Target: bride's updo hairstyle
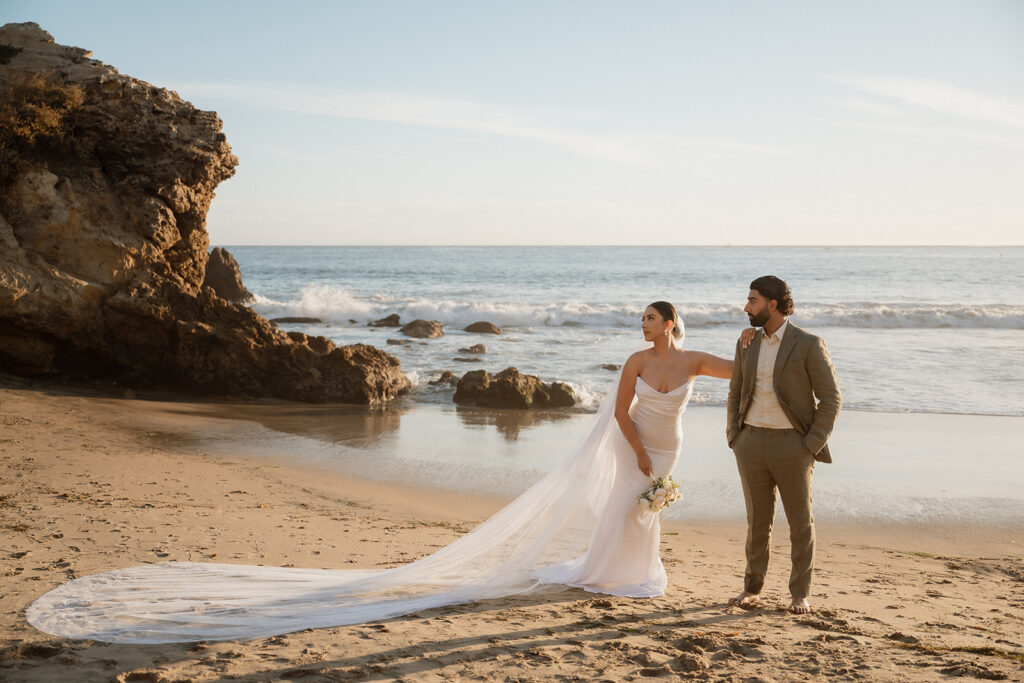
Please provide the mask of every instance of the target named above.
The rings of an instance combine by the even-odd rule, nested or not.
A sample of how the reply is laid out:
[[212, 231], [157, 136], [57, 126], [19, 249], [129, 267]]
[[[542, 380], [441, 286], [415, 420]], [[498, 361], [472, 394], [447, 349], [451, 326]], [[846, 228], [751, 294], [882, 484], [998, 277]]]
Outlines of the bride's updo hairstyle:
[[664, 301], [656, 301], [647, 306], [655, 309], [666, 321], [671, 320], [674, 324], [672, 330], [672, 335], [677, 341], [681, 341], [684, 336], [684, 328], [675, 308], [671, 303]]

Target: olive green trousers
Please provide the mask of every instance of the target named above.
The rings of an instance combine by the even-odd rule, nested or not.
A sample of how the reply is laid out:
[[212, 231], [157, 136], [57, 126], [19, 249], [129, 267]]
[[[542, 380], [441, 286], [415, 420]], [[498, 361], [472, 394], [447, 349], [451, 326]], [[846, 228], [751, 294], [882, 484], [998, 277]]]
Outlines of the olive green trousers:
[[744, 590], [751, 593], [761, 593], [769, 563], [771, 533], [776, 510], [776, 491], [781, 499], [790, 531], [792, 569], [788, 588], [794, 598], [805, 598], [809, 595], [814, 557], [815, 534], [812, 507], [811, 485], [814, 463], [813, 454], [804, 447], [802, 434], [793, 429], [769, 429], [746, 425], [736, 437], [733, 448], [743, 489], [747, 514], [746, 563]]

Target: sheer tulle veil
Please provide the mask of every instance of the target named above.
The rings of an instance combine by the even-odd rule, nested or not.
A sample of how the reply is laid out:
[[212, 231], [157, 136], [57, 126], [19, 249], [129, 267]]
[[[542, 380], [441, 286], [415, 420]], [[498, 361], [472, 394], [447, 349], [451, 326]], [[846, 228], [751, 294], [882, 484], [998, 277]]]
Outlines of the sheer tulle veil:
[[124, 643], [157, 643], [208, 640], [246, 640], [313, 628], [346, 625], [393, 617], [425, 609], [553, 588], [540, 580], [538, 571], [580, 556], [588, 546], [598, 516], [608, 501], [616, 476], [616, 450], [626, 443], [613, 416], [618, 382], [607, 395], [583, 441], [558, 466], [490, 519], [439, 551], [407, 565], [385, 570], [332, 570], [183, 562], [132, 567], [88, 576], [67, 583], [43, 595], [27, 609], [27, 619], [34, 627], [58, 636]]

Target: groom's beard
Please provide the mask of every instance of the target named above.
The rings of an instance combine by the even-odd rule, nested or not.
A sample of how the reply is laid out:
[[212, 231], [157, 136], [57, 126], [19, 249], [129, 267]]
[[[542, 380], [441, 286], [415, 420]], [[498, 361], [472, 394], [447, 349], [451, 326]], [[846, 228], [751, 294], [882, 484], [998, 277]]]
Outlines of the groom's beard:
[[757, 327], [763, 327], [766, 322], [770, 319], [770, 315], [769, 311], [765, 309], [756, 315], [748, 314], [748, 318], [752, 326]]

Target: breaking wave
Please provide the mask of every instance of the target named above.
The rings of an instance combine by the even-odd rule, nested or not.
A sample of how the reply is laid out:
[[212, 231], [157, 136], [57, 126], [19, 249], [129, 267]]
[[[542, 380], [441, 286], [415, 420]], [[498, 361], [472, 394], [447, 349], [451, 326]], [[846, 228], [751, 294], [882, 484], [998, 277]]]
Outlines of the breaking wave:
[[[631, 328], [638, 325], [640, 312], [633, 305], [570, 303], [557, 304], [415, 299], [403, 299], [380, 294], [370, 297], [357, 296], [344, 289], [323, 285], [307, 285], [296, 300], [279, 301], [256, 295], [255, 309], [264, 316], [303, 316], [316, 317], [333, 324], [354, 322], [361, 325], [397, 312], [403, 322], [419, 318], [439, 321], [448, 327], [462, 327], [476, 321], [485, 320], [506, 328], [527, 328], [568, 326], [600, 329]], [[1005, 304], [964, 305], [878, 302], [848, 302], [840, 304], [798, 303], [794, 320], [803, 325], [817, 327], [852, 327], [886, 329], [932, 329], [953, 328], [1024, 329], [1024, 306]], [[678, 308], [685, 324], [694, 328], [741, 324], [746, 320], [741, 306], [732, 304], [679, 304]]]

